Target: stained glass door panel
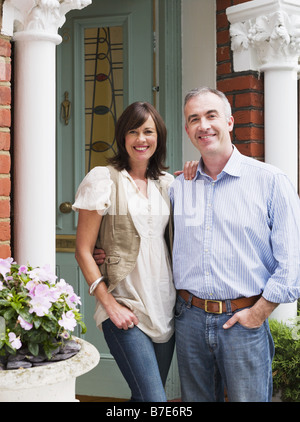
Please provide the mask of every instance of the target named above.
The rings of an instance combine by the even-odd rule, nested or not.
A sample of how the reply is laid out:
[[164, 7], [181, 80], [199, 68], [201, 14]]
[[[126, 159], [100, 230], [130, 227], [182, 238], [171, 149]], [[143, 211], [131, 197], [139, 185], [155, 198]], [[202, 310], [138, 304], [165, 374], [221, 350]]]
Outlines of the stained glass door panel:
[[85, 166], [86, 172], [90, 171], [93, 167], [101, 165], [106, 165], [107, 159], [111, 157], [116, 153], [116, 149], [114, 131], [116, 122], [123, 109], [123, 92], [124, 88], [123, 81], [123, 29], [120, 25], [115, 27], [86, 28], [84, 34], [85, 56]]

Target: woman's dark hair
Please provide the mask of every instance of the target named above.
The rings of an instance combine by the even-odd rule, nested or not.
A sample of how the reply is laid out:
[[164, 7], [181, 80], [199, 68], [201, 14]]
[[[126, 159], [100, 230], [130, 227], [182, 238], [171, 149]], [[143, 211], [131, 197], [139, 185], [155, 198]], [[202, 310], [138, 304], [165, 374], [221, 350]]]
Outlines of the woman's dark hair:
[[155, 123], [157, 134], [157, 147], [149, 162], [146, 176], [152, 179], [156, 179], [163, 173], [161, 172], [169, 167], [165, 167], [166, 151], [166, 144], [167, 132], [166, 127], [162, 118], [155, 108], [150, 103], [144, 102], [134, 102], [125, 109], [116, 124], [115, 133], [117, 148], [117, 154], [112, 158], [108, 160], [118, 171], [125, 169], [128, 171], [130, 170], [129, 160], [129, 156], [125, 147], [125, 135], [131, 130], [136, 129], [143, 125], [150, 115]]

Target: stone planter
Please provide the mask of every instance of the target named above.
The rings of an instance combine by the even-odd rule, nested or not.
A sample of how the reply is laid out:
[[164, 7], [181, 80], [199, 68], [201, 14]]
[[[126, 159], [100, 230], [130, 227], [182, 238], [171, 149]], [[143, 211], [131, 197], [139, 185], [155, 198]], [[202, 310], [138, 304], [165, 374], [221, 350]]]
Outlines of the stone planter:
[[76, 378], [88, 372], [96, 366], [100, 359], [99, 353], [95, 347], [89, 343], [81, 339], [75, 339], [80, 343], [81, 347], [80, 351], [74, 356], [67, 360], [51, 363], [45, 366], [13, 370], [1, 371], [0, 376], [0, 402], [76, 402], [75, 391]]

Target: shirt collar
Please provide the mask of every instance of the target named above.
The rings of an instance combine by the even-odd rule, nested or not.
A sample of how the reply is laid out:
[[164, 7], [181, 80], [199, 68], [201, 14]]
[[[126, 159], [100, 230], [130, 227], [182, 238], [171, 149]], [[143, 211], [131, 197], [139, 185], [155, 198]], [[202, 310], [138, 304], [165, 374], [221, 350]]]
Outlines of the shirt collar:
[[[218, 177], [225, 173], [234, 177], [240, 177], [241, 175], [241, 170], [242, 158], [243, 156], [233, 144], [233, 151], [228, 161], [222, 171], [219, 175]], [[204, 170], [204, 165], [203, 160], [201, 157], [199, 163], [197, 170], [195, 178], [193, 180], [197, 179], [199, 175], [206, 176], [207, 176]]]

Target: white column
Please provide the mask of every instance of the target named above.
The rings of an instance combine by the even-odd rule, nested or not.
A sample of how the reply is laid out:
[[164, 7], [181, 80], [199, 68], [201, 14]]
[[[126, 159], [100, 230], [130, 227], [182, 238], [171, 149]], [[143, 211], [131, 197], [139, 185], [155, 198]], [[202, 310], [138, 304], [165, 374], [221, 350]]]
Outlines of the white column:
[[13, 120], [14, 128], [14, 240], [14, 258], [18, 263], [23, 264], [29, 263], [34, 266], [41, 266], [48, 263], [55, 271], [55, 219], [56, 215], [55, 192], [56, 179], [55, 164], [55, 99], [56, 85], [55, 76], [56, 72], [55, 55], [56, 45], [61, 42], [61, 38], [57, 33], [57, 29], [65, 22], [65, 13], [72, 9], [80, 9], [90, 4], [92, 0], [6, 0], [3, 9], [3, 27], [6, 35], [12, 35], [15, 42], [14, 116]]
[[296, 188], [298, 184], [298, 118], [297, 75], [298, 63], [293, 64], [264, 65], [261, 69], [264, 73], [265, 99], [265, 161], [272, 164], [281, 169], [288, 175]]
[[[230, 31], [234, 58], [234, 71], [254, 70], [264, 72], [265, 90], [265, 161], [278, 167], [286, 173], [297, 188], [298, 182], [298, 125], [297, 116], [298, 112], [297, 85], [298, 58], [300, 54], [300, 5], [298, 0], [254, 0], [227, 9], [227, 15], [231, 25]], [[272, 317], [285, 322], [297, 315], [297, 302], [290, 304], [282, 304], [273, 312]]]

